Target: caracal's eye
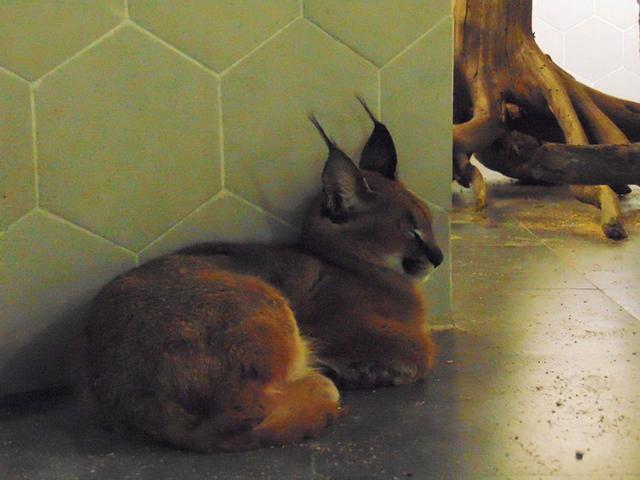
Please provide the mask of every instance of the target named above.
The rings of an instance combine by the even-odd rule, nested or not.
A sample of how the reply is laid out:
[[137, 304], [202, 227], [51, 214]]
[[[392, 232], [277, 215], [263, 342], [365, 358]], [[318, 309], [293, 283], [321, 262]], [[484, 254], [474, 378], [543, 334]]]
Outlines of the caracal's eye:
[[417, 229], [406, 230], [405, 233], [405, 237], [409, 239], [416, 240], [423, 240], [423, 235], [421, 231], [420, 230], [416, 228]]

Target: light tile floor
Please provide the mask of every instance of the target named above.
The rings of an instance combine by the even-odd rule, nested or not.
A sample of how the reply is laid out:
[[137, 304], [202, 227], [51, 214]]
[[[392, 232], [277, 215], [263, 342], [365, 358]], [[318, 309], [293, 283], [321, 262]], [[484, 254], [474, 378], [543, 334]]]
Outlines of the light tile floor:
[[320, 439], [300, 445], [235, 454], [199, 455], [130, 441], [88, 426], [65, 396], [5, 405], [0, 411], [0, 478], [7, 479], [281, 479], [532, 479], [537, 478], [640, 479], [640, 288], [640, 190], [636, 189], [624, 202], [630, 239], [616, 243], [601, 237], [596, 209], [569, 199], [562, 188], [531, 187], [498, 180], [490, 187], [491, 203], [485, 214], [474, 213], [469, 192], [454, 193], [452, 237], [454, 296], [454, 318], [457, 328], [438, 332], [439, 364], [431, 378], [421, 384], [344, 395], [352, 412]]

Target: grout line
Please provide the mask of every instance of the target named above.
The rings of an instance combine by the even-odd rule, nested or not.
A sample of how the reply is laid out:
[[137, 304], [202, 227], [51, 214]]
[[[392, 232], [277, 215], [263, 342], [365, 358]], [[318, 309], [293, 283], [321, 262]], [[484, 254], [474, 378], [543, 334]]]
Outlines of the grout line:
[[315, 23], [311, 19], [303, 18], [302, 20], [324, 34], [326, 36], [346, 48], [368, 64], [377, 70], [381, 68], [371, 60], [369, 59], [363, 54], [357, 51], [347, 44], [340, 39], [334, 36]]
[[294, 232], [298, 232], [301, 230], [292, 225], [276, 216], [262, 207], [253, 203], [238, 195], [231, 191], [227, 191], [229, 196], [250, 207], [282, 225], [290, 229]]
[[[602, 76], [599, 77], [593, 80], [589, 80], [590, 84], [590, 86], [593, 86], [599, 82], [608, 78], [614, 74], [614, 73], [627, 69], [623, 66], [621, 66], [613, 70], [608, 72]], [[624, 54], [624, 49], [623, 52]]]
[[18, 74], [6, 68], [7, 67], [0, 66], [0, 72], [6, 74], [11, 77], [15, 77], [15, 79], [20, 80], [24, 82], [30, 83], [30, 81]]
[[565, 34], [574, 29], [586, 23], [590, 20], [594, 18], [599, 18], [595, 15], [595, 11], [592, 11], [592, 12], [589, 16], [570, 26], [565, 30], [563, 31]]
[[230, 65], [221, 71], [219, 74], [220, 78], [228, 74], [227, 73], [241, 63], [246, 59], [251, 56], [265, 45], [281, 34], [284, 30], [288, 29], [291, 25], [300, 20], [301, 20], [301, 16], [297, 16], [289, 22], [284, 26], [266, 39], [261, 42], [247, 53], [235, 61]]
[[189, 218], [204, 208], [210, 203], [225, 197], [228, 196], [228, 192], [223, 188], [217, 192], [192, 210], [172, 225], [164, 232], [142, 248], [137, 253], [138, 256], [142, 255], [145, 251], [163, 239], [170, 233], [177, 229], [181, 225]]
[[219, 141], [220, 169], [221, 185], [221, 189], [224, 190], [226, 181], [225, 161], [224, 148], [224, 128], [223, 123], [222, 100], [222, 80], [220, 80], [217, 85], [218, 103]]
[[99, 239], [103, 241], [107, 242], [118, 249], [125, 251], [125, 252], [137, 257], [137, 253], [133, 251], [122, 245], [121, 245], [114, 241], [106, 238], [98, 234], [59, 215], [51, 211], [41, 207], [36, 207], [35, 210], [47, 217], [54, 219], [64, 224], [81, 231], [93, 238]]
[[442, 24], [446, 21], [452, 21], [452, 17], [449, 13], [439, 20], [430, 28], [422, 34], [398, 53], [389, 60], [382, 66], [379, 68], [383, 69], [390, 65], [394, 62], [405, 53], [412, 48], [419, 42], [424, 38], [430, 34]]
[[124, 24], [133, 28], [159, 43], [182, 58], [188, 61], [202, 70], [218, 79], [220, 76], [216, 71], [190, 56], [165, 40], [145, 28], [130, 20], [123, 20]]
[[437, 204], [436, 204], [429, 200], [421, 196], [414, 193], [416, 195], [424, 202], [428, 205], [429, 208], [438, 212], [443, 213], [447, 213], [451, 215], [452, 212], [449, 211]]
[[600, 289], [596, 287], [591, 288], [587, 287], [522, 287], [518, 288], [515, 288], [514, 291], [526, 292], [531, 291], [559, 291], [566, 292], [577, 291], [581, 291], [590, 292], [595, 290], [600, 291]]
[[32, 139], [32, 150], [34, 173], [34, 185], [36, 206], [40, 206], [40, 186], [38, 154], [37, 137], [36, 109], [35, 104], [35, 90], [33, 85], [30, 85], [30, 99], [31, 117]]
[[[429, 208], [436, 211], [440, 213], [447, 213], [451, 218], [453, 211], [451, 204], [448, 208], [439, 205], [419, 194], [409, 189], [407, 189], [421, 200], [426, 203]], [[452, 219], [451, 221], [452, 225], [454, 223]], [[466, 223], [465, 221], [461, 223]]]
[[[632, 312], [628, 310], [625, 306], [620, 304], [603, 289], [601, 288], [588, 278], [585, 274], [571, 266], [568, 262], [562, 260], [562, 258], [548, 245], [547, 241], [538, 237], [527, 227], [519, 222], [520, 226], [521, 226], [541, 241], [544, 246], [553, 253], [553, 255], [570, 268], [574, 270], [589, 283], [595, 287], [590, 289], [588, 288], [582, 288], [562, 289], [565, 290], [596, 290], [606, 296], [609, 300], [627, 313], [633, 318], [637, 318]], [[543, 288], [538, 290], [544, 290]]]
[[[532, 20], [532, 29], [533, 27], [533, 19], [535, 18], [536, 22], [540, 22], [548, 28], [554, 30], [559, 34], [563, 34], [565, 32], [564, 31], [556, 27], [548, 22], [542, 18], [538, 16], [533, 17]], [[533, 31], [534, 35], [537, 32]]]
[[38, 208], [39, 207], [35, 206], [28, 210], [22, 215], [20, 217], [4, 228], [0, 227], [0, 239], [6, 234], [8, 233], [18, 224], [24, 219], [38, 209]]
[[[574, 270], [589, 283], [595, 287], [590, 289], [584, 288], [562, 289], [565, 290], [596, 290], [606, 296], [609, 300], [636, 320], [637, 318], [635, 314], [622, 305], [607, 293], [607, 291], [597, 285], [592, 281], [582, 272], [578, 270], [560, 257], [548, 244], [546, 240], [539, 237], [523, 224], [516, 220], [521, 227], [528, 231], [546, 247], [553, 255], [570, 268]], [[544, 290], [543, 288], [538, 290]]]
[[562, 258], [556, 251], [549, 246], [546, 240], [538, 236], [527, 226], [521, 222], [516, 218], [512, 218], [519, 226], [528, 232], [537, 240], [548, 250], [549, 250], [558, 261], [578, 274], [589, 284], [593, 285], [593, 289], [595, 289], [604, 293], [599, 287], [595, 284], [582, 272], [578, 270], [572, 265], [567, 261]]
[[114, 27], [74, 54], [40, 77], [32, 83], [34, 88], [38, 88], [45, 79], [74, 60], [106, 39], [112, 36], [128, 22], [125, 18]]
[[377, 68], [377, 73], [376, 71], [377, 79], [377, 91], [378, 112], [378, 117], [382, 123], [383, 120], [382, 113], [382, 90], [381, 77], [382, 77], [380, 68]]
[[640, 318], [635, 314], [624, 306], [619, 303], [604, 290], [600, 289], [598, 290], [603, 294], [621, 309], [625, 311], [628, 314], [634, 319], [636, 320], [640, 320]]
[[194, 215], [201, 210], [205, 208], [211, 203], [224, 198], [229, 197], [233, 198], [241, 203], [250, 207], [289, 229], [294, 233], [299, 232], [299, 229], [297, 229], [288, 223], [269, 212], [263, 209], [263, 208], [248, 201], [242, 197], [224, 188], [223, 188], [190, 212], [159, 236], [135, 254], [140, 257], [147, 250], [156, 244], [186, 221], [190, 217]]
[[601, 16], [597, 14], [593, 17], [605, 23], [619, 32], [623, 33], [627, 30], [623, 28], [616, 25], [616, 24]]
[[448, 283], [448, 290], [449, 312], [449, 317], [451, 320], [451, 324], [455, 327], [457, 324], [454, 314], [454, 293], [453, 270], [453, 259], [452, 248], [450, 238], [450, 230], [449, 228], [448, 251], [448, 256], [449, 256], [447, 277]]
[[[591, 84], [594, 85], [599, 82], [608, 78], [614, 74], [615, 73], [626, 70], [625, 66], [620, 66], [614, 70], [608, 72], [603, 76], [599, 77], [596, 79], [591, 81]], [[624, 54], [624, 49], [623, 52]]]

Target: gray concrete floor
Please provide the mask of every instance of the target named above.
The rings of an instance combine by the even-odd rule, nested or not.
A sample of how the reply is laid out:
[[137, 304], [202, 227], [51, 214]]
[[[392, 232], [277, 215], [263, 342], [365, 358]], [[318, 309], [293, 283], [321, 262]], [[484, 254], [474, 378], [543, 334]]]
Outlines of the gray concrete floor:
[[640, 288], [640, 190], [636, 189], [624, 202], [630, 240], [615, 243], [600, 236], [597, 211], [568, 198], [564, 189], [523, 186], [498, 180], [491, 187], [490, 208], [483, 214], [474, 213], [469, 192], [454, 193], [452, 236], [455, 328], [437, 333], [441, 351], [437, 368], [431, 378], [419, 384], [367, 392], [353, 392], [343, 396], [352, 412], [319, 439], [299, 445], [235, 454], [204, 455], [183, 452], [124, 439], [89, 426], [76, 412], [68, 395], [6, 405], [0, 409], [0, 479], [185, 479], [190, 478], [233, 479], [424, 479], [529, 478], [640, 479]]

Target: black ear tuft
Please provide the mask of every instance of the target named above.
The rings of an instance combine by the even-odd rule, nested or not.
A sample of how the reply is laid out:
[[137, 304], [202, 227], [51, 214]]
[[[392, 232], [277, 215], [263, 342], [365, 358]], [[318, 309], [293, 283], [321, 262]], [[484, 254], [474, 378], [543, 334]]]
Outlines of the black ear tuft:
[[322, 180], [324, 195], [324, 213], [336, 223], [345, 221], [353, 214], [363, 209], [367, 201], [371, 198], [372, 194], [365, 180], [357, 167], [346, 154], [339, 149], [334, 141], [330, 139], [315, 117], [311, 114], [310, 119], [323, 138], [329, 150], [329, 154], [322, 173]]
[[310, 114], [309, 119], [320, 134], [325, 142], [330, 152], [335, 149], [338, 149], [336, 143], [327, 135], [315, 116], [316, 115]]
[[378, 121], [371, 111], [362, 97], [357, 96], [357, 98], [364, 108], [374, 124], [374, 128], [368, 140], [363, 149], [359, 165], [361, 169], [378, 172], [387, 178], [392, 180], [396, 180], [397, 159], [397, 155], [394, 143], [390, 134], [385, 125]]

